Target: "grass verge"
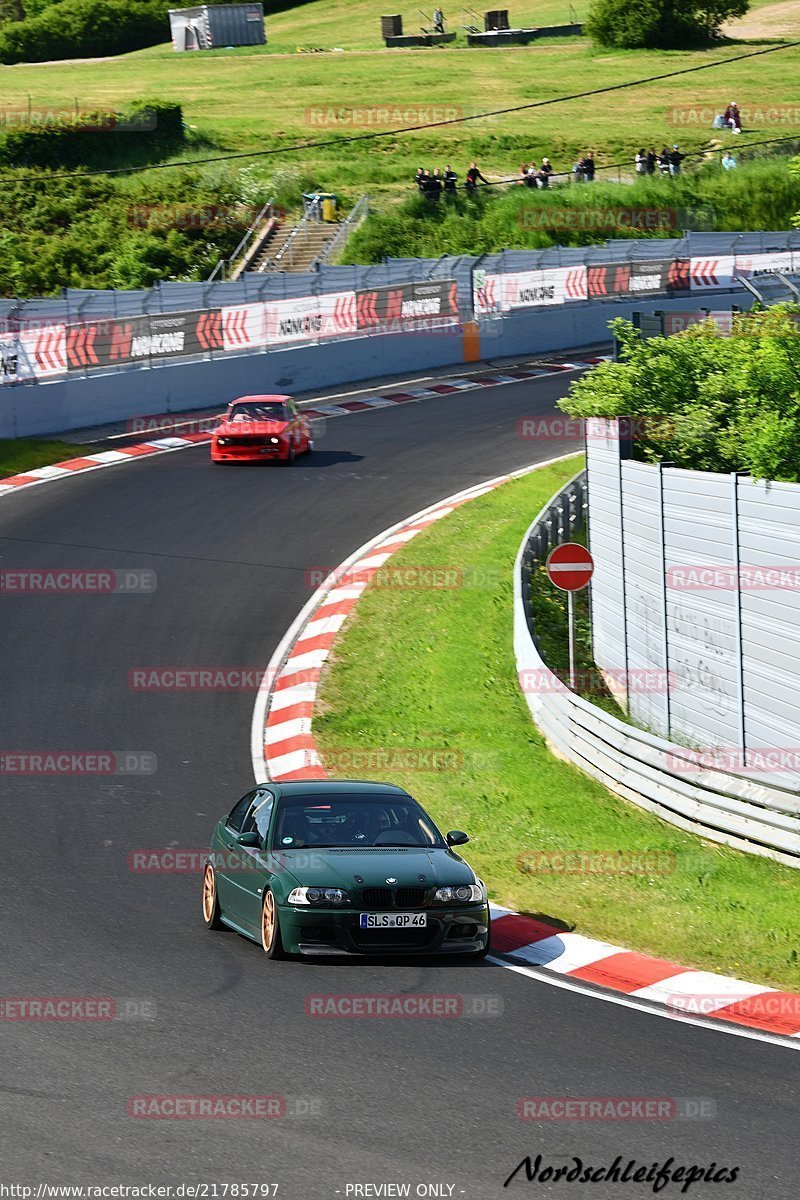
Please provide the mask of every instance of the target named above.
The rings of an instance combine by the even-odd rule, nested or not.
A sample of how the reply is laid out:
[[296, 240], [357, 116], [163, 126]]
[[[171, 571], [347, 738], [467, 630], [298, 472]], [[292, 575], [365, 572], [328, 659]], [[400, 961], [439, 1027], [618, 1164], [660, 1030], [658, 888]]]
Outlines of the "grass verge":
[[0, 439], [0, 479], [68, 459], [79, 457], [86, 452], [94, 452], [96, 448], [51, 440], [30, 438]]
[[[512, 563], [525, 530], [533, 515], [580, 466], [575, 458], [532, 473], [466, 505], [418, 536], [392, 560], [392, 566], [455, 566], [477, 585], [438, 591], [371, 586], [365, 593], [325, 672], [315, 733], [331, 775], [352, 775], [352, 752], [375, 753], [381, 766], [371, 771], [415, 793], [443, 828], [467, 828], [473, 839], [467, 856], [488, 883], [492, 899], [513, 908], [575, 927], [582, 933], [694, 966], [793, 989], [800, 988], [798, 951], [800, 879], [797, 871], [687, 835], [617, 797], [572, 766], [552, 756], [532, 723], [516, 679], [512, 648]], [[657, 874], [525, 874], [517, 864], [521, 854], [542, 850], [658, 853], [675, 867]], [[411, 769], [396, 753], [388, 770], [381, 765], [388, 753], [432, 750], [447, 750], [458, 768], [436, 772]]]

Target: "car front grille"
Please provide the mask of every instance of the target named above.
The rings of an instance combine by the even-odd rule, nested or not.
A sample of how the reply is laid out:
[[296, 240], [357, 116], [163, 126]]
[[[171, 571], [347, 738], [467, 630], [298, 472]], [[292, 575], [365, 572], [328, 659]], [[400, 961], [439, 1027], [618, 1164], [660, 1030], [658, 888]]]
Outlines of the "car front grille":
[[223, 440], [226, 446], [241, 447], [251, 447], [271, 445], [271, 438], [261, 436], [226, 436]]
[[400, 887], [395, 889], [388, 887], [369, 887], [361, 890], [359, 902], [363, 908], [374, 909], [399, 908], [397, 909], [419, 908], [424, 906], [426, 894], [426, 889], [422, 887]]
[[385, 887], [373, 887], [361, 889], [361, 905], [374, 908], [385, 908], [392, 907], [393, 903], [393, 893], [391, 888]]

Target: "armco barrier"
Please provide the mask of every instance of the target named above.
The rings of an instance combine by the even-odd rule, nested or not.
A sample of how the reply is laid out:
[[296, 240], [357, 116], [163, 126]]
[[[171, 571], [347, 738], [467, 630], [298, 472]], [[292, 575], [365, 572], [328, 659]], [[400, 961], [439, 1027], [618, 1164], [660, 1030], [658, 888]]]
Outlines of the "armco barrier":
[[[525, 578], [534, 552], [538, 560], [540, 549], [550, 543], [553, 534], [541, 528], [559, 506], [564, 507], [561, 496], [574, 488], [574, 480], [546, 505], [530, 526], [521, 545], [514, 567], [514, 647], [518, 677], [535, 724], [557, 752], [614, 792], [676, 826], [705, 838], [800, 868], [800, 796], [799, 791], [766, 785], [749, 774], [694, 768], [690, 750], [630, 726], [568, 690], [538, 654], [525, 607]], [[560, 525], [563, 541], [567, 525]]]
[[717, 304], [731, 298], [748, 307], [752, 299], [738, 279], [800, 269], [800, 232], [689, 235], [679, 240], [612, 241], [604, 245], [425, 260], [389, 260], [371, 267], [326, 267], [310, 274], [245, 277], [224, 284], [166, 283], [148, 292], [67, 292], [55, 299], [0, 303], [0, 437], [50, 433], [148, 413], [217, 406], [246, 391], [312, 391], [346, 382], [497, 357], [577, 348], [606, 338], [609, 317], [700, 304], [707, 292]]

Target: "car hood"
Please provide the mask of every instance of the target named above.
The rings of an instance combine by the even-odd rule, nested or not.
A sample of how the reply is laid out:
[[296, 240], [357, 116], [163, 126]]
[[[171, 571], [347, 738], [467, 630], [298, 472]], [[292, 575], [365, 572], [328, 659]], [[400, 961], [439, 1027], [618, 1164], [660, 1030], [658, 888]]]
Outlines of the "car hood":
[[451, 849], [438, 848], [426, 849], [371, 848], [357, 849], [308, 849], [287, 852], [280, 856], [286, 869], [302, 886], [357, 887], [385, 886], [390, 878], [395, 880], [397, 886], [438, 886], [476, 883], [475, 872]]
[[218, 436], [277, 436], [286, 430], [288, 422], [275, 420], [276, 421], [221, 422], [214, 432]]

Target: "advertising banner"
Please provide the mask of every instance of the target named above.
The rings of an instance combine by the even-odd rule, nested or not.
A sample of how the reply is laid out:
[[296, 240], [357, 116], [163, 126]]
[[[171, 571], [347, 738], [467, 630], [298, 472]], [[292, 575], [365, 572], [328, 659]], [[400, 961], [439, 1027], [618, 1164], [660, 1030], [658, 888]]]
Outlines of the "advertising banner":
[[224, 349], [221, 310], [206, 310], [142, 315], [123, 319], [106, 319], [68, 327], [66, 342], [67, 361], [70, 370], [99, 366], [110, 366], [198, 355]]
[[394, 287], [383, 287], [372, 290], [361, 290], [356, 293], [357, 322], [359, 330], [368, 330], [390, 332], [394, 328], [407, 328], [416, 324], [448, 324], [458, 322], [457, 283], [452, 280], [436, 280], [424, 282], [405, 283]]
[[473, 302], [476, 315], [487, 315], [531, 307], [559, 305], [573, 301], [587, 299], [587, 268], [583, 265], [578, 266], [549, 268], [495, 275], [480, 271], [474, 272], [473, 287]]
[[660, 259], [592, 265], [587, 268], [589, 298], [609, 296], [631, 296], [666, 293], [669, 284], [671, 260]]
[[264, 302], [266, 344], [279, 346], [345, 336], [357, 332], [356, 311], [356, 293], [345, 292]]

